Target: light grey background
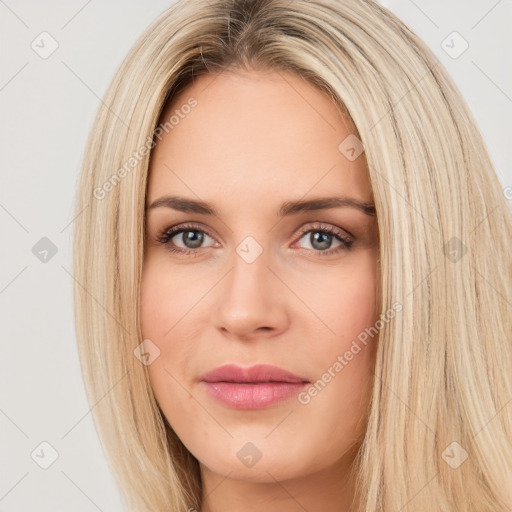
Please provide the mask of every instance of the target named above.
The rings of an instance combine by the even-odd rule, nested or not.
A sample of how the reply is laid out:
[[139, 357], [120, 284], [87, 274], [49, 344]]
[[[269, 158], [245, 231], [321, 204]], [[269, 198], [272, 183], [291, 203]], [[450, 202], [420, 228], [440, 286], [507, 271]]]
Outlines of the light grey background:
[[[98, 105], [114, 73], [135, 40], [156, 17], [172, 4], [171, 0], [46, 1], [0, 0], [0, 133], [1, 155], [0, 223], [1, 240], [0, 291], [1, 332], [0, 387], [1, 468], [0, 481], [0, 511], [121, 511], [121, 502], [104, 457], [87, 404], [79, 366], [74, 331], [72, 301], [71, 248], [74, 194], [85, 141]], [[441, 60], [455, 80], [477, 119], [504, 189], [512, 186], [511, 132], [512, 94], [511, 49], [512, 6], [510, 1], [382, 0], [382, 4], [391, 9], [419, 34]], [[45, 236], [56, 246], [57, 253], [42, 263], [31, 250]], [[58, 458], [45, 470], [39, 464], [51, 461], [51, 449], [40, 443], [47, 442], [58, 452]], [[51, 49], [52, 38], [59, 44], [55, 52], [45, 59], [39, 53]], [[452, 58], [465, 44], [455, 31], [470, 45], [458, 58]], [[52, 36], [40, 35], [44, 30]]]

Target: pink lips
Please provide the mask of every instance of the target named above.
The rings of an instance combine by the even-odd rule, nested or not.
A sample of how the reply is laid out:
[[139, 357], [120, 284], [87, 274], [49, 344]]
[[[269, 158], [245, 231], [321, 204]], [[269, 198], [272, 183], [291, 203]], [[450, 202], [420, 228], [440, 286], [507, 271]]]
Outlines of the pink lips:
[[231, 364], [218, 367], [199, 378], [204, 384], [209, 395], [227, 406], [244, 409], [260, 409], [277, 403], [297, 394], [310, 382], [306, 378], [300, 377], [278, 367], [269, 365], [256, 365], [252, 367], [246, 368]]

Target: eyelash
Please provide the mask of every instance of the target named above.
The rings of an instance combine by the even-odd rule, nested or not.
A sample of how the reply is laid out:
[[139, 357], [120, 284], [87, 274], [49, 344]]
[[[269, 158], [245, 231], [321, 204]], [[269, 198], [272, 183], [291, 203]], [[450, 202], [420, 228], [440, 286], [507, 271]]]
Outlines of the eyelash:
[[[195, 224], [182, 224], [175, 227], [167, 228], [160, 233], [156, 238], [159, 243], [166, 245], [168, 250], [173, 253], [184, 255], [198, 256], [201, 248], [197, 249], [188, 249], [178, 248], [171, 243], [171, 239], [177, 235], [184, 232], [191, 231], [200, 232], [205, 234], [214, 240], [214, 237], [206, 231]], [[301, 229], [298, 236], [298, 241], [306, 234], [312, 232], [317, 232], [331, 235], [338, 239], [343, 245], [333, 250], [322, 251], [313, 249], [304, 249], [307, 251], [313, 251], [322, 256], [331, 256], [350, 249], [353, 245], [354, 241], [347, 237], [343, 236], [341, 231], [331, 226], [320, 223], [316, 227], [305, 229]]]

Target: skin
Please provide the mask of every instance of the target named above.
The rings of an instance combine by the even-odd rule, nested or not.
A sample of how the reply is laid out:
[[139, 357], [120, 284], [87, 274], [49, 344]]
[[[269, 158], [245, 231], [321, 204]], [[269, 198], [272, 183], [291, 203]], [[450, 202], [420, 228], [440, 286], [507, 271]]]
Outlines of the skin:
[[[185, 446], [199, 461], [205, 499], [200, 512], [247, 511], [286, 512], [305, 510], [348, 511], [355, 491], [350, 469], [365, 430], [376, 344], [375, 337], [307, 404], [300, 403], [296, 396], [261, 410], [233, 409], [210, 398], [199, 379], [206, 372], [229, 362], [247, 366], [260, 363], [272, 364], [316, 382], [351, 345], [359, 333], [377, 321], [376, 291], [378, 232], [377, 218], [347, 206], [299, 213], [281, 218], [276, 214], [282, 202], [342, 195], [371, 203], [372, 193], [363, 153], [351, 162], [337, 147], [355, 128], [335, 107], [328, 95], [290, 72], [253, 70], [203, 75], [173, 99], [162, 115], [163, 122], [192, 96], [198, 104], [166, 134], [152, 151], [147, 196], [146, 239], [141, 298], [142, 333], [160, 349], [160, 354], [148, 367], [152, 389], [163, 413]], [[212, 203], [217, 216], [180, 212], [165, 206], [148, 208], [156, 199], [171, 194]], [[310, 238], [317, 233], [319, 221], [354, 241], [349, 250], [333, 235], [323, 245]], [[247, 236], [252, 236], [264, 251], [250, 264], [235, 249]], [[250, 441], [263, 455], [251, 468], [241, 463], [236, 453]], [[157, 240], [168, 228], [194, 222], [192, 233], [176, 234], [167, 245]], [[198, 248], [183, 236], [198, 235], [198, 229], [206, 233]], [[175, 247], [195, 251], [190, 255], [171, 253], [168, 248], [174, 241]]]

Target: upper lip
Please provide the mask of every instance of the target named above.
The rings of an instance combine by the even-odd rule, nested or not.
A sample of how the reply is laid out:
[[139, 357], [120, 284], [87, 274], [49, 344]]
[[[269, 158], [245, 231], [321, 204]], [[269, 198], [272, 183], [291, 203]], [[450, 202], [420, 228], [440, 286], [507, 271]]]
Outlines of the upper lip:
[[200, 380], [207, 382], [237, 382], [241, 383], [258, 382], [275, 382], [298, 383], [309, 382], [308, 379], [301, 377], [283, 369], [272, 365], [260, 364], [246, 368], [232, 364], [229, 364], [218, 367], [207, 373], [201, 376]]

